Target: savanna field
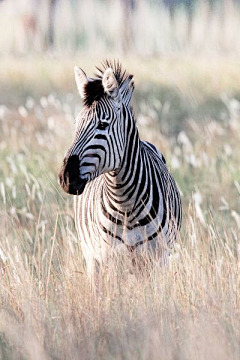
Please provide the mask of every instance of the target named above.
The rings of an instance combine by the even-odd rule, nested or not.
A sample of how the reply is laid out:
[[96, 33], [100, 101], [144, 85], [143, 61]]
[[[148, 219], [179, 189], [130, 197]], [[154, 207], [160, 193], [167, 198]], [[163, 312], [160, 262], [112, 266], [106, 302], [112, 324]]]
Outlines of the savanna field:
[[171, 256], [169, 266], [161, 269], [153, 267], [146, 272], [142, 271], [129, 272], [123, 258], [114, 271], [103, 270], [100, 274], [101, 286], [97, 293], [89, 283], [74, 224], [73, 211], [73, 198], [63, 193], [56, 180], [65, 152], [71, 143], [74, 132], [74, 118], [81, 106], [73, 78], [72, 66], [78, 64], [92, 74], [94, 63], [75, 58], [75, 62], [54, 59], [42, 60], [31, 58], [16, 60], [12, 57], [1, 61], [0, 152], [1, 161], [0, 178], [0, 359], [170, 359], [239, 359], [240, 353], [240, 153], [240, 75], [238, 65], [234, 60], [214, 59], [168, 58], [145, 60], [127, 59], [122, 63], [135, 77], [136, 87], [133, 98], [134, 111], [142, 139], [152, 142], [162, 151], [181, 191], [183, 203], [183, 223], [180, 237]]
[[[240, 131], [240, 85], [239, 56], [240, 9], [238, 0], [17, 0], [0, 0], [0, 307], [0, 360], [96, 360], [100, 359], [181, 360], [239, 360], [240, 356]], [[120, 259], [110, 268], [100, 270], [98, 290], [89, 283], [73, 216], [73, 198], [65, 194], [56, 181], [64, 156], [74, 136], [74, 118], [82, 107], [73, 77], [73, 65], [80, 66], [92, 77], [96, 66], [106, 57], [119, 59], [129, 72], [134, 74], [135, 86], [133, 105], [139, 130], [143, 140], [150, 141], [162, 151], [181, 191], [183, 206], [183, 222], [180, 236], [170, 258], [168, 266], [160, 268], [154, 265], [131, 269], [127, 258]]]

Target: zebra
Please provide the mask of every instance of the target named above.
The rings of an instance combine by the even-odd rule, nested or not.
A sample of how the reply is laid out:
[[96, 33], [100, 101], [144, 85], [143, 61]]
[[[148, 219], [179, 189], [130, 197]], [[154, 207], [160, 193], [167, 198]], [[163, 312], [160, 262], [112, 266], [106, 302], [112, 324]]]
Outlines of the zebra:
[[74, 71], [78, 91], [83, 100], [83, 107], [76, 119], [76, 130], [73, 142], [66, 154], [59, 176], [59, 183], [66, 193], [74, 195], [74, 203], [75, 223], [82, 250], [86, 263], [87, 271], [91, 276], [99, 265], [107, 264], [111, 256], [127, 253], [137, 256], [143, 252], [156, 255], [157, 259], [161, 262], [168, 258], [169, 251], [173, 246], [180, 230], [182, 217], [182, 210], [180, 194], [176, 184], [169, 172], [163, 154], [152, 144], [140, 140], [131, 104], [131, 100], [134, 88], [133, 75], [129, 75], [119, 62], [105, 60], [100, 67], [96, 67], [98, 73], [92, 78], [88, 78], [83, 70], [75, 66]]

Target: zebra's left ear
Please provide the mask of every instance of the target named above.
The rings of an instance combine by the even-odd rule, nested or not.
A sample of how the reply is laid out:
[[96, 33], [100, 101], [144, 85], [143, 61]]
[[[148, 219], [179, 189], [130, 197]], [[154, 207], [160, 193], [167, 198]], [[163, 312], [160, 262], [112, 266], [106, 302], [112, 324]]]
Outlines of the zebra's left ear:
[[89, 81], [86, 74], [85, 73], [82, 69], [76, 66], [75, 65], [74, 70], [75, 79], [80, 96], [83, 98], [85, 97], [85, 88]]
[[107, 93], [110, 97], [116, 101], [118, 101], [120, 100], [120, 96], [119, 87], [118, 83], [111, 67], [105, 70], [105, 71], [102, 78], [102, 83], [105, 93]]

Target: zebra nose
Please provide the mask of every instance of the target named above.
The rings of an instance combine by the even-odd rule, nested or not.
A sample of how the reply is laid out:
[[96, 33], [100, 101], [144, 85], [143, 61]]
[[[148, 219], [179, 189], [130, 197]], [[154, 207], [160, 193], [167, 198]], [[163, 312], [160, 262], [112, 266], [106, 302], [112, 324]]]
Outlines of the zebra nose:
[[68, 158], [69, 159], [64, 159], [63, 165], [61, 170], [58, 176], [60, 185], [63, 189], [67, 193], [75, 195], [80, 194], [82, 193], [86, 184], [86, 181], [79, 178], [79, 169], [80, 163], [79, 158], [77, 155], [73, 155]]

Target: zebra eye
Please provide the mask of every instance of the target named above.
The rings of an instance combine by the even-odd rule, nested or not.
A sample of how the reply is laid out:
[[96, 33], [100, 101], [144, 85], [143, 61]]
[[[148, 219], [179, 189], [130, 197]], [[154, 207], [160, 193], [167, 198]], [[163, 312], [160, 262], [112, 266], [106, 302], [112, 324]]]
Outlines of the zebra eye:
[[100, 121], [99, 122], [97, 126], [97, 129], [100, 130], [104, 130], [110, 125], [106, 122]]

